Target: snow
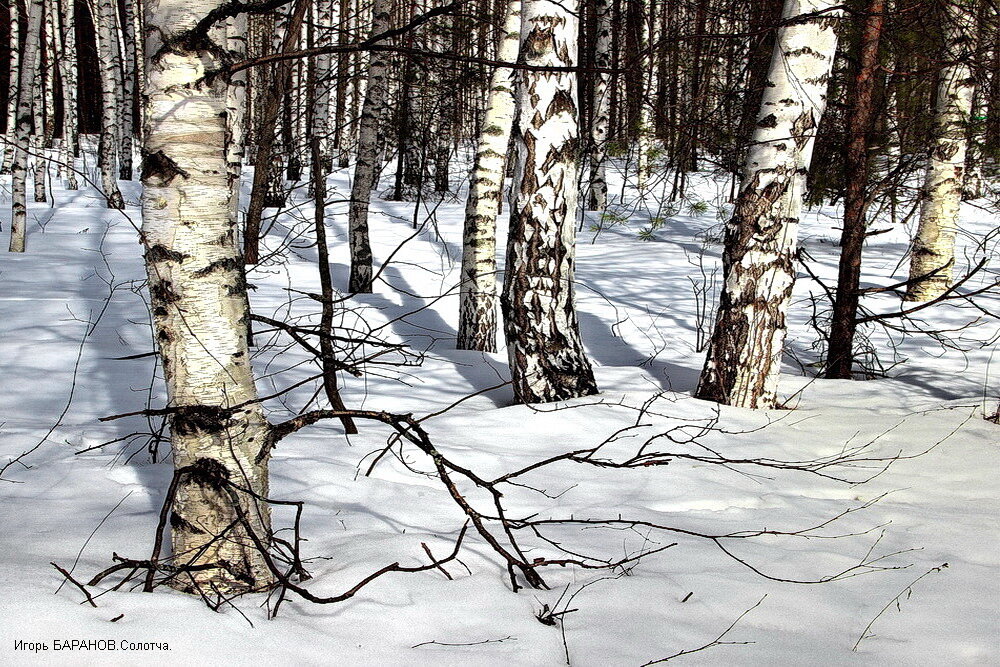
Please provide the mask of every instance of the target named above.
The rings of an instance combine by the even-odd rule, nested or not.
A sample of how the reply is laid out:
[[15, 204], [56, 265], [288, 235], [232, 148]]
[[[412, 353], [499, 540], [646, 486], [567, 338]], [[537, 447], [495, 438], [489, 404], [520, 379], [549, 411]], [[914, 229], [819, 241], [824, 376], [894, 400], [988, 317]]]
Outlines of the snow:
[[[725, 542], [731, 552], [771, 578], [809, 580], [827, 577], [873, 557], [882, 570], [823, 584], [795, 584], [767, 579], [734, 560], [707, 539], [656, 530], [552, 529], [566, 547], [615, 560], [653, 547], [678, 544], [613, 572], [556, 567], [542, 572], [552, 590], [512, 592], [499, 557], [473, 533], [446, 571], [386, 575], [343, 604], [319, 606], [288, 597], [275, 620], [267, 620], [260, 595], [213, 613], [200, 600], [161, 588], [152, 595], [122, 590], [98, 596], [96, 609], [48, 563], [55, 562], [83, 581], [110, 564], [112, 553], [143, 559], [150, 551], [156, 519], [171, 472], [169, 463], [150, 463], [139, 439], [73, 454], [150, 427], [143, 416], [100, 423], [99, 417], [162, 405], [162, 388], [150, 356], [151, 344], [142, 291], [136, 184], [122, 183], [128, 211], [105, 211], [95, 190], [54, 191], [58, 206], [31, 205], [27, 253], [0, 261], [0, 462], [38, 446], [0, 479], [0, 663], [7, 664], [355, 664], [536, 665], [574, 665], [636, 665], [707, 645], [750, 608], [720, 644], [676, 659], [680, 663], [741, 665], [818, 664], [873, 665], [997, 664], [1000, 653], [1000, 502], [996, 426], [981, 417], [996, 408], [997, 386], [988, 369], [993, 347], [948, 350], [923, 337], [896, 338], [901, 363], [886, 378], [864, 382], [820, 380], [802, 375], [796, 362], [814, 362], [807, 295], [817, 284], [799, 276], [780, 391], [792, 409], [756, 413], [691, 399], [704, 354], [697, 351], [699, 259], [710, 277], [722, 248], [711, 240], [722, 185], [702, 177], [691, 187], [713, 205], [706, 214], [677, 213], [642, 242], [636, 232], [650, 226], [656, 202], [617, 211], [628, 221], [581, 234], [578, 242], [577, 291], [582, 334], [603, 394], [554, 406], [516, 406], [508, 386], [481, 392], [423, 424], [441, 452], [488, 478], [555, 454], [596, 445], [637, 420], [639, 407], [652, 400], [642, 426], [609, 445], [606, 455], [629, 456], [646, 439], [686, 423], [717, 425], [697, 441], [728, 456], [810, 461], [868, 443], [864, 457], [903, 457], [870, 481], [853, 486], [802, 472], [674, 460], [670, 465], [617, 471], [566, 462], [526, 475], [522, 482], [549, 494], [505, 486], [505, 499], [513, 516], [637, 519], [705, 533], [809, 529], [851, 508], [872, 504], [816, 532], [841, 538], [769, 537]], [[426, 564], [423, 542], [440, 558], [450, 552], [464, 518], [419, 451], [404, 448], [406, 464], [387, 455], [368, 477], [363, 474], [391, 432], [383, 426], [362, 422], [360, 435], [345, 439], [338, 421], [307, 428], [279, 444], [271, 464], [272, 496], [305, 502], [302, 530], [312, 593], [336, 595], [387, 563]], [[346, 405], [428, 415], [509, 378], [505, 356], [454, 350], [463, 203], [425, 203], [434, 218], [412, 241], [413, 204], [374, 200], [371, 228], [376, 265], [403, 244], [372, 294], [353, 298], [354, 316], [427, 354], [420, 368], [382, 368], [362, 380], [344, 377]], [[308, 315], [314, 306], [291, 291], [319, 291], [308, 235], [289, 242], [287, 263], [268, 263], [249, 274], [254, 312], [280, 317]], [[825, 207], [805, 215], [800, 234], [821, 278], [832, 282], [836, 272], [837, 209]], [[863, 286], [888, 285], [905, 278], [898, 266], [909, 231], [903, 227], [871, 238]], [[313, 374], [302, 353], [261, 348], [255, 358], [262, 393], [270, 393]], [[331, 176], [330, 243], [336, 286], [347, 282], [345, 173]], [[71, 639], [166, 643], [170, 650], [55, 651], [54, 641]], [[920, 313], [930, 325], [958, 327], [978, 315], [967, 307], [947, 305]], [[273, 226], [268, 245], [279, 248], [286, 233], [306, 230], [311, 210], [305, 203]], [[967, 206], [962, 227], [972, 235], [997, 227], [996, 217]], [[956, 335], [984, 340], [997, 335], [997, 324], [985, 319]], [[315, 389], [307, 385], [282, 399], [294, 409], [304, 404]], [[562, 627], [538, 622], [543, 606], [564, 613]], [[897, 298], [881, 294], [870, 301], [881, 312], [900, 308]], [[705, 454], [701, 448], [660, 441], [666, 451]], [[16, 641], [45, 643], [48, 651], [14, 650]], [[883, 333], [872, 339], [887, 362], [893, 358]], [[270, 401], [272, 421], [290, 415], [281, 401]], [[860, 480], [881, 466], [837, 471]], [[522, 535], [536, 553], [555, 557], [556, 551]], [[277, 509], [275, 526], [290, 526], [291, 513]], [[611, 193], [635, 194], [612, 175]], [[982, 301], [996, 311], [997, 296]]]

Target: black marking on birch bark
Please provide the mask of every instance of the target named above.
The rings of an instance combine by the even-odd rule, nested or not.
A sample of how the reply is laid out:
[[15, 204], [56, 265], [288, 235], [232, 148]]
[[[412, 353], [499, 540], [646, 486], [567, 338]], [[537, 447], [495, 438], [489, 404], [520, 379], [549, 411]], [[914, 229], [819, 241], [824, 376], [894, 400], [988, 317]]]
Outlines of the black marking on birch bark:
[[777, 127], [777, 119], [774, 114], [770, 114], [757, 121], [757, 126], [763, 128], [773, 128]]
[[811, 109], [800, 114], [794, 121], [791, 134], [796, 144], [797, 149], [801, 150], [809, 141], [811, 138], [808, 133], [816, 127], [816, 123]]
[[193, 534], [205, 534], [205, 532], [190, 522], [185, 519], [176, 512], [172, 511], [170, 517], [170, 525], [173, 530], [183, 530]]
[[797, 49], [787, 51], [783, 54], [788, 58], [806, 55], [810, 55], [819, 58], [825, 58], [825, 56], [808, 46], [804, 46]]
[[179, 406], [171, 419], [172, 430], [179, 435], [193, 435], [199, 433], [209, 434], [221, 432], [229, 426], [229, 411], [219, 406], [201, 405]]
[[191, 464], [178, 471], [184, 481], [196, 484], [203, 487], [221, 490], [230, 478], [230, 472], [223, 463], [214, 458], [200, 457]]
[[552, 118], [556, 113], [564, 112], [576, 115], [576, 105], [574, 100], [567, 90], [559, 89], [553, 96], [548, 107], [545, 112], [547, 118]]
[[141, 171], [141, 179], [146, 186], [164, 187], [169, 185], [178, 176], [190, 179], [190, 174], [179, 166], [175, 161], [162, 151], [157, 151], [153, 153], [148, 153], [143, 156]]
[[149, 286], [150, 293], [154, 303], [166, 304], [175, 303], [180, 300], [180, 296], [174, 291], [170, 282], [166, 280], [162, 280]]
[[229, 257], [211, 262], [206, 266], [192, 273], [193, 277], [205, 277], [210, 275], [215, 272], [234, 271], [241, 274], [240, 270], [241, 266], [235, 257]]
[[540, 168], [542, 171], [547, 172], [557, 165], [562, 164], [571, 164], [578, 154], [577, 147], [578, 142], [572, 139], [568, 139], [560, 145], [552, 147], [546, 156], [544, 161]]
[[149, 247], [144, 256], [146, 261], [152, 263], [167, 261], [181, 262], [189, 257], [189, 255], [176, 251], [170, 249], [160, 244], [156, 244]]

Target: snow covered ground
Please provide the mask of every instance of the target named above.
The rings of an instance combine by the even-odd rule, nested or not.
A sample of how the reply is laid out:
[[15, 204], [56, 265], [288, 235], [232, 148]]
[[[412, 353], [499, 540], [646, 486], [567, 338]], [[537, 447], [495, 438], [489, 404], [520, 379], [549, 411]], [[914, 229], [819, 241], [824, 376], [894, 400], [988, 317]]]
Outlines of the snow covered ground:
[[[59, 206], [31, 205], [27, 253], [0, 259], [0, 464], [42, 443], [0, 479], [0, 664], [407, 664], [572, 665], [637, 665], [708, 645], [750, 608], [720, 644], [675, 659], [689, 664], [762, 665], [804, 664], [885, 665], [1000, 664], [1000, 512], [999, 427], [981, 418], [996, 408], [999, 383], [988, 371], [994, 347], [976, 348], [971, 340], [995, 337], [998, 325], [985, 319], [956, 334], [970, 350], [946, 349], [920, 336], [898, 341], [890, 378], [864, 382], [815, 380], [799, 370], [815, 360], [807, 295], [820, 289], [806, 277], [797, 286], [782, 392], [790, 409], [762, 413], [722, 407], [690, 398], [704, 356], [697, 350], [701, 280], [718, 269], [718, 210], [728, 187], [705, 180], [676, 212], [652, 204], [617, 208], [601, 222], [588, 217], [578, 245], [578, 302], [582, 331], [603, 394], [557, 406], [513, 406], [509, 386], [485, 391], [424, 422], [437, 447], [462, 465], [492, 477], [558, 453], [594, 445], [637, 420], [639, 407], [652, 400], [639, 428], [610, 449], [622, 454], [682, 423], [714, 425], [695, 445], [663, 445], [690, 454], [703, 445], [732, 458], [817, 459], [870, 442], [864, 457], [903, 457], [869, 482], [852, 485], [801, 472], [675, 460], [668, 466], [616, 471], [566, 462], [525, 477], [524, 483], [548, 494], [511, 486], [506, 497], [513, 514], [598, 519], [630, 518], [712, 535], [764, 529], [791, 531], [814, 527], [850, 509], [878, 501], [806, 536], [724, 541], [733, 558], [708, 539], [653, 529], [554, 529], [565, 547], [614, 560], [659, 546], [678, 544], [613, 572], [560, 568], [543, 572], [552, 590], [511, 592], [501, 560], [472, 534], [446, 571], [387, 575], [342, 604], [318, 606], [289, 597], [273, 621], [252, 597], [214, 614], [198, 599], [162, 589], [151, 595], [121, 590], [101, 595], [95, 608], [49, 564], [54, 561], [84, 581], [110, 563], [112, 553], [144, 559], [151, 548], [156, 518], [171, 472], [168, 462], [151, 464], [140, 440], [74, 453], [150, 427], [143, 416], [102, 423], [97, 418], [163, 404], [152, 356], [120, 359], [152, 351], [142, 291], [136, 184], [125, 192], [132, 205], [125, 213], [105, 211], [95, 190], [54, 191]], [[391, 433], [384, 426], [361, 423], [361, 434], [346, 440], [339, 423], [323, 423], [281, 442], [271, 465], [273, 497], [306, 502], [302, 524], [311, 592], [336, 595], [386, 563], [427, 564], [423, 542], [439, 557], [448, 553], [465, 518], [439, 482], [386, 456], [368, 477], [363, 472]], [[351, 305], [386, 337], [427, 352], [422, 366], [344, 381], [347, 405], [427, 415], [508, 379], [506, 357], [454, 350], [462, 203], [441, 203], [421, 233], [401, 247], [374, 294], [355, 298]], [[266, 264], [250, 274], [254, 312], [281, 317], [309, 314], [309, 303], [287, 290], [318, 291], [313, 249], [305, 236], [291, 244], [288, 262]], [[801, 237], [819, 277], [834, 282], [838, 211], [826, 207], [805, 217]], [[376, 264], [412, 235], [413, 203], [377, 201], [371, 222]], [[903, 227], [870, 239], [864, 286], [890, 285], [906, 277], [896, 267], [907, 245]], [[261, 348], [256, 360], [262, 394], [287, 386], [314, 372], [300, 352]], [[345, 174], [331, 176], [330, 244], [336, 286], [346, 285]], [[949, 305], [922, 313], [929, 327], [962, 326], [976, 311]], [[315, 389], [309, 385], [267, 405], [276, 421], [306, 403]], [[311, 210], [305, 206], [271, 227], [270, 247], [306, 224]], [[55, 650], [55, 641], [116, 640], [115, 652]], [[998, 226], [997, 218], [968, 206], [963, 227], [974, 235]], [[828, 577], [865, 561], [865, 574], [822, 584], [785, 583]], [[419, 451], [405, 448], [405, 460], [419, 472], [431, 469]], [[870, 302], [880, 312], [899, 308], [898, 298], [883, 294]], [[894, 358], [882, 333], [872, 339], [886, 365]], [[546, 607], [561, 614], [562, 624], [545, 625], [536, 618]], [[882, 464], [875, 467], [829, 471], [863, 480]], [[555, 556], [553, 548], [523, 536], [535, 555]], [[275, 525], [290, 526], [291, 515], [278, 510]], [[32, 654], [19, 641], [48, 646]], [[997, 312], [996, 296], [982, 302]]]

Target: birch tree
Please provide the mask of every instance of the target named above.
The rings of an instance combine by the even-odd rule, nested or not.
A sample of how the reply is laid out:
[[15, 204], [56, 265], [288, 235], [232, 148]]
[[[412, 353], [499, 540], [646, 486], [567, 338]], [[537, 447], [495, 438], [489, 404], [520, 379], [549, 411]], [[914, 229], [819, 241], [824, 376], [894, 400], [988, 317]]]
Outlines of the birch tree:
[[[227, 85], [223, 77], [204, 77], [225, 65], [227, 59], [225, 27], [218, 24], [203, 35], [194, 29], [200, 20], [222, 4], [222, 0], [162, 0], [146, 4], [147, 111], [148, 129], [144, 142], [142, 230], [154, 323], [166, 380], [174, 465], [181, 473], [173, 507], [172, 536], [175, 565], [218, 566], [188, 573], [199, 586], [211, 586], [224, 593], [263, 589], [272, 583], [271, 573], [239, 522], [230, 497], [217, 480], [221, 477], [260, 496], [268, 495], [267, 448], [262, 448], [269, 430], [257, 398], [247, 347], [248, 303], [229, 205], [233, 183], [228, 171], [225, 146]], [[268, 509], [243, 495], [244, 512], [255, 532], [263, 541], [271, 538]], [[189, 583], [178, 577], [177, 587]]]
[[[593, 87], [590, 130], [590, 152], [589, 156], [590, 170], [587, 201], [587, 209], [603, 212], [607, 205], [608, 187], [606, 179], [606, 156], [608, 136], [610, 124], [610, 93], [609, 89], [610, 75], [607, 71], [600, 71], [595, 75]], [[610, 69], [612, 64], [611, 44], [612, 18], [611, 0], [595, 0], [593, 7], [596, 25], [596, 32], [593, 61], [594, 67], [604, 70]]]
[[[512, 130], [515, 110], [513, 69], [497, 66], [491, 77], [487, 109], [478, 137], [475, 161], [471, 177], [464, 224], [459, 323], [457, 349], [496, 352], [496, 286], [497, 282], [496, 241], [496, 220], [503, 195], [506, 155]], [[507, 4], [502, 36], [497, 52], [497, 60], [512, 63], [517, 56], [521, 24], [521, 0], [510, 0]]]
[[119, 92], [121, 85], [121, 61], [116, 31], [117, 25], [117, 10], [113, 0], [97, 0], [91, 5], [95, 20], [100, 66], [102, 110], [98, 160], [101, 177], [101, 186], [109, 209], [124, 209], [124, 201], [118, 187], [115, 172], [120, 145], [119, 138]]
[[[388, 91], [387, 60], [383, 52], [372, 52], [367, 76], [368, 84], [360, 120], [357, 163], [355, 167], [349, 212], [349, 243], [351, 264], [348, 290], [359, 293], [370, 293], [372, 289], [372, 257], [368, 229], [369, 203], [377, 169], [377, 145], [379, 126]], [[383, 33], [389, 28], [391, 0], [375, 0], [372, 27], [372, 36]]]
[[16, 132], [17, 112], [19, 101], [19, 77], [21, 48], [19, 10], [19, 3], [15, 0], [8, 0], [9, 52], [9, 79], [7, 103], [7, 120], [6, 124], [8, 140], [4, 150], [3, 161], [3, 173], [12, 168], [16, 143]]
[[29, 0], [27, 4], [27, 31], [19, 69], [18, 102], [15, 124], [15, 140], [16, 144], [12, 167], [12, 211], [11, 234], [9, 248], [9, 252], [24, 252], [26, 241], [26, 222], [27, 204], [26, 199], [27, 161], [34, 121], [32, 113], [32, 105], [35, 98], [36, 79], [39, 65], [41, 29], [44, 12], [44, 0]]
[[[245, 146], [245, 135], [247, 71], [243, 70], [230, 76], [228, 84], [226, 102], [226, 113], [228, 137], [226, 149], [226, 160], [229, 177], [233, 184], [230, 199], [231, 219], [235, 225], [238, 221], [238, 216], [240, 197], [240, 182]], [[226, 22], [226, 38], [228, 51], [237, 58], [245, 58], [247, 51], [247, 38], [248, 22], [246, 13], [233, 17], [229, 17]]]
[[[321, 159], [321, 165], [313, 165], [313, 168], [319, 168], [324, 174], [332, 168], [332, 154], [330, 146], [330, 130], [329, 115], [333, 90], [332, 54], [326, 53], [316, 56], [314, 62], [315, 88], [312, 114], [313, 122], [312, 133], [319, 139], [319, 155]], [[335, 9], [334, 0], [319, 0], [316, 10], [317, 18], [317, 32], [320, 44], [327, 45], [335, 20]]]
[[951, 287], [954, 258], [954, 247], [962, 195], [967, 146], [967, 131], [975, 88], [969, 64], [975, 41], [976, 26], [973, 0], [951, 0], [943, 3], [946, 62], [940, 73], [934, 122], [934, 137], [923, 188], [919, 223], [911, 248], [909, 284], [905, 297], [907, 301], [929, 301], [943, 294]]
[[795, 278], [794, 255], [805, 178], [809, 167], [816, 131], [825, 107], [827, 85], [837, 45], [835, 27], [839, 14], [835, 0], [785, 0], [765, 89], [733, 214], [726, 226], [723, 259], [723, 287], [707, 356], [696, 393], [697, 397], [739, 407], [768, 408], [775, 406], [782, 350], [786, 332], [786, 314]]
[[[522, 403], [549, 402], [597, 393], [596, 381], [582, 345], [574, 302], [574, 253], [578, 188], [576, 160], [579, 146], [576, 75], [567, 71], [550, 72], [523, 69], [517, 73], [518, 129], [515, 178], [516, 197], [511, 214], [502, 305], [510, 366], [515, 396]], [[534, 67], [575, 67], [578, 3], [574, 0], [529, 0], [523, 2], [519, 63]]]
[[38, 69], [35, 81], [31, 82], [32, 100], [32, 118], [33, 128], [31, 143], [34, 202], [46, 202], [47, 161], [45, 151], [52, 134], [50, 130], [52, 126], [48, 118], [53, 105], [52, 94], [52, 73], [44, 67], [52, 61], [51, 38], [53, 31], [51, 5], [51, 0], [43, 1], [43, 18], [39, 28], [42, 32], [39, 40]]
[[61, 158], [66, 166], [66, 189], [75, 191], [79, 186], [75, 160], [79, 153], [77, 86], [77, 57], [75, 11], [75, 3], [71, 0], [58, 0], [61, 24], [62, 53], [58, 63], [62, 83], [63, 105], [63, 136], [61, 144]]
[[120, 126], [119, 178], [123, 180], [133, 180], [133, 127], [134, 121], [133, 106], [135, 99], [137, 76], [137, 61], [135, 23], [135, 5], [138, 0], [125, 0], [122, 4], [124, 11], [120, 26], [122, 52], [122, 88], [120, 92], [119, 111]]

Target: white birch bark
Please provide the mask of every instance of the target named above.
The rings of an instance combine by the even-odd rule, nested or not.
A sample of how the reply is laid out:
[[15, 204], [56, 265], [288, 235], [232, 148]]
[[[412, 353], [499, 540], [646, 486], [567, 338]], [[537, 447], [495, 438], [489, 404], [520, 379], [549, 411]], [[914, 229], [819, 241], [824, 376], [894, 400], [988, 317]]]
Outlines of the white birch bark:
[[124, 0], [124, 16], [120, 26], [122, 50], [122, 88], [120, 98], [120, 142], [119, 179], [124, 180], [133, 180], [133, 131], [134, 119], [133, 106], [135, 99], [137, 68], [136, 35], [134, 31], [135, 21], [135, 0]]
[[[608, 187], [606, 176], [606, 153], [610, 121], [610, 72], [604, 71], [595, 74], [592, 95], [592, 116], [590, 126], [590, 145], [589, 164], [590, 170], [587, 203], [587, 209], [603, 212], [607, 207]], [[611, 46], [612, 14], [611, 0], [594, 0], [594, 10], [596, 31], [593, 63], [595, 67], [606, 70], [611, 68], [612, 60]]]
[[[332, 64], [333, 59], [331, 54], [316, 55], [314, 68], [316, 85], [313, 101], [313, 122], [312, 133], [319, 139], [319, 152], [322, 165], [313, 165], [313, 168], [321, 168], [324, 174], [332, 168], [332, 156], [330, 130], [330, 109], [334, 83]], [[336, 22], [334, 0], [319, 0], [316, 8], [317, 24], [315, 33], [317, 37], [316, 46], [323, 46], [331, 44], [332, 29]]]
[[[351, 292], [370, 293], [372, 289], [372, 258], [368, 228], [368, 210], [377, 167], [377, 144], [379, 125], [387, 94], [387, 59], [383, 52], [372, 52], [368, 72], [368, 84], [359, 124], [358, 155], [354, 176], [349, 213], [349, 241], [351, 261], [349, 288]], [[388, 30], [391, 8], [391, 0], [375, 0], [372, 27], [372, 36]]]
[[16, 123], [18, 104], [19, 78], [21, 49], [20, 38], [19, 3], [13, 0], [8, 0], [9, 12], [8, 16], [9, 24], [9, 80], [7, 104], [7, 121], [6, 125], [8, 141], [4, 150], [3, 165], [3, 173], [12, 167], [16, 142]]
[[[487, 107], [478, 138], [475, 162], [471, 177], [464, 224], [460, 296], [460, 307], [457, 349], [496, 352], [497, 302], [496, 221], [503, 195], [506, 155], [512, 130], [515, 110], [513, 69], [497, 67], [492, 74]], [[521, 25], [521, 0], [508, 0], [502, 34], [497, 51], [497, 61], [512, 62], [517, 58]]]
[[45, 67], [47, 59], [51, 59], [50, 43], [52, 34], [50, 3], [43, 0], [43, 19], [39, 29], [43, 32], [39, 41], [38, 68], [38, 79], [32, 87], [33, 96], [32, 103], [33, 133], [31, 141], [34, 202], [47, 202], [46, 192], [47, 170], [46, 149], [51, 136], [49, 116], [53, 103], [51, 87], [52, 75]]
[[986, 184], [983, 171], [983, 153], [982, 149], [986, 139], [984, 135], [984, 123], [979, 119], [985, 119], [987, 110], [982, 89], [977, 87], [973, 99], [971, 107], [967, 149], [966, 154], [966, 171], [963, 188], [963, 199], [972, 200], [984, 197]]
[[[549, 402], [598, 393], [593, 371], [582, 346], [574, 303], [574, 254], [578, 192], [577, 165], [579, 138], [575, 72], [517, 71], [518, 126], [517, 161], [515, 176], [516, 200], [512, 207], [503, 294], [501, 299], [512, 381], [516, 398], [522, 403]], [[575, 63], [579, 3], [575, 0], [528, 0], [523, 3], [519, 62], [529, 66], [573, 67]]]
[[[185, 39], [183, 35], [222, 0], [161, 0], [146, 5], [147, 117], [143, 169], [143, 236], [154, 322], [166, 380], [169, 406], [177, 411], [171, 416], [171, 440], [175, 468], [182, 470], [171, 523], [174, 565], [229, 564], [190, 573], [198, 586], [227, 593], [268, 588], [274, 580], [241, 524], [225, 532], [237, 516], [229, 496], [218, 480], [223, 477], [262, 496], [267, 496], [267, 425], [257, 398], [247, 346], [248, 300], [229, 206], [231, 185], [225, 148], [227, 84], [218, 76], [202, 82], [205, 73], [222, 66], [226, 43], [225, 29], [217, 24], [204, 39]], [[268, 507], [240, 494], [244, 513], [263, 544], [271, 543]], [[177, 587], [191, 586], [190, 577], [178, 577]]]
[[785, 24], [778, 29], [763, 100], [751, 141], [733, 217], [727, 222], [723, 258], [724, 283], [713, 333], [696, 397], [746, 408], [769, 408], [775, 406], [783, 343], [786, 335], [786, 314], [795, 278], [794, 255], [804, 186], [817, 128], [826, 105], [826, 91], [837, 44], [835, 26], [839, 16], [836, 0], [785, 0], [782, 16]]
[[77, 50], [75, 32], [75, 9], [73, 0], [58, 0], [61, 23], [61, 56], [58, 63], [62, 83], [63, 105], [64, 112], [63, 121], [63, 136], [61, 144], [61, 160], [66, 166], [66, 189], [77, 190], [79, 185], [76, 167], [76, 158], [79, 152], [79, 136], [78, 129], [79, 123], [77, 97]]
[[648, 99], [651, 89], [653, 69], [650, 65], [649, 45], [650, 41], [650, 5], [649, 0], [635, 0], [639, 5], [642, 22], [639, 49], [638, 75], [642, 82], [643, 96], [639, 103], [637, 137], [637, 187], [640, 193], [645, 192], [650, 172], [650, 163], [649, 158], [652, 147], [652, 134], [653, 130]]
[[923, 188], [919, 223], [911, 248], [909, 281], [905, 300], [920, 302], [932, 300], [947, 291], [952, 283], [955, 238], [958, 228], [958, 217], [962, 197], [967, 146], [967, 130], [976, 85], [968, 61], [974, 48], [976, 27], [974, 5], [970, 0], [955, 0], [944, 4], [944, 33], [947, 63], [941, 71], [935, 114], [933, 142]]
[[99, 54], [102, 95], [101, 129], [98, 160], [101, 177], [101, 186], [109, 209], [124, 209], [124, 201], [117, 185], [116, 170], [120, 145], [119, 136], [119, 98], [121, 65], [116, 34], [117, 21], [116, 8], [112, 0], [95, 0], [91, 4], [91, 10], [95, 20], [96, 34]]
[[[334, 116], [334, 135], [332, 142], [338, 153], [338, 164], [342, 167], [348, 166], [343, 162], [348, 159], [348, 150], [351, 120], [349, 119], [347, 99], [351, 60], [354, 55], [349, 52], [337, 53], [336, 80], [336, 98]], [[353, 16], [351, 0], [338, 0], [338, 24], [339, 28], [337, 40], [337, 44], [342, 47], [346, 46], [348, 42], [348, 32], [351, 26]]]
[[12, 211], [11, 234], [9, 248], [9, 252], [24, 252], [26, 243], [26, 218], [27, 206], [26, 197], [27, 161], [34, 121], [32, 114], [32, 105], [35, 95], [39, 63], [41, 30], [44, 11], [44, 0], [29, 0], [27, 4], [27, 31], [20, 64], [18, 92], [18, 104], [15, 122], [15, 140], [16, 144], [12, 168]]
[[[231, 76], [227, 87], [226, 106], [226, 115], [228, 138], [226, 145], [226, 155], [227, 169], [231, 185], [230, 208], [231, 220], [235, 225], [238, 221], [238, 214], [240, 202], [240, 182], [245, 146], [245, 136], [247, 71], [243, 70]], [[226, 46], [234, 61], [245, 59], [247, 52], [247, 35], [248, 23], [246, 14], [241, 14], [235, 17], [228, 18], [226, 24]]]

